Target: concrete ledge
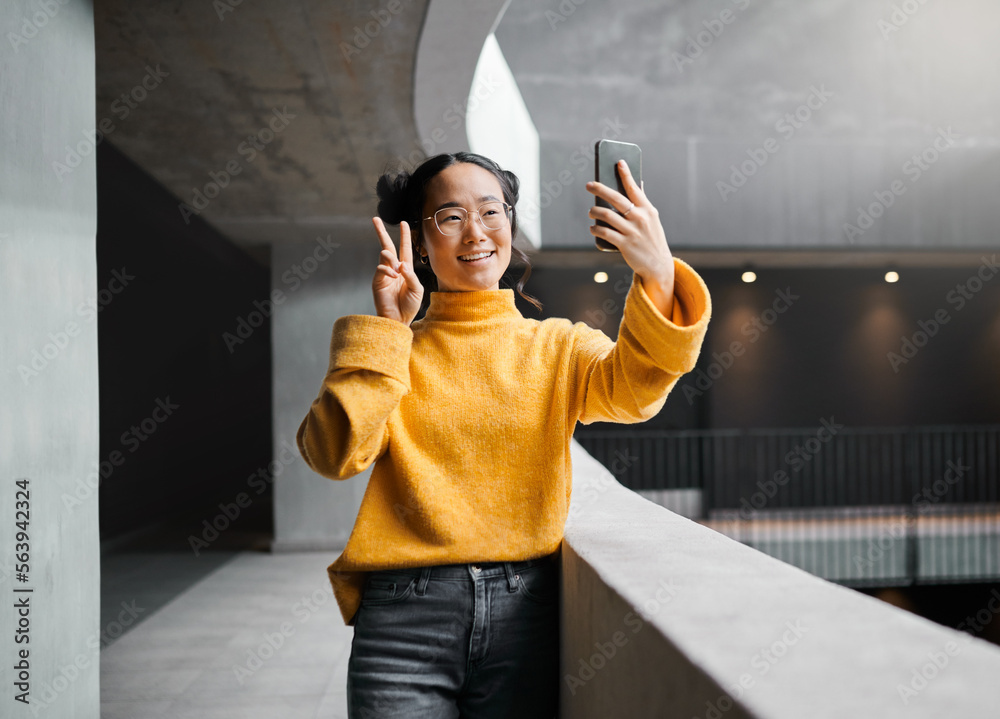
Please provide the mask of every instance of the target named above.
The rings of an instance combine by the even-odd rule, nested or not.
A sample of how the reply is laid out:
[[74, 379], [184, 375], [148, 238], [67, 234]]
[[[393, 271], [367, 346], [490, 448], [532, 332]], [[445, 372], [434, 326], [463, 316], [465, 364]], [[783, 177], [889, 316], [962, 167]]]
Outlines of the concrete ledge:
[[[647, 501], [621, 485], [599, 464], [574, 442], [574, 490], [563, 548], [562, 717], [704, 717], [708, 719], [747, 717], [891, 717], [994, 716], [1000, 703], [1000, 648], [962, 632], [946, 628], [862, 594], [815, 577]], [[1000, 611], [999, 600], [984, 611]]]

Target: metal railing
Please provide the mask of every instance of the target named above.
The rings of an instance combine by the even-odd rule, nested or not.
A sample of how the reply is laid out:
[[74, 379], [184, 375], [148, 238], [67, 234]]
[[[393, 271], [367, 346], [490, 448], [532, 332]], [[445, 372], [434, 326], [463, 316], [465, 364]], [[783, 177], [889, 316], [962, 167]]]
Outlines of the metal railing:
[[578, 431], [575, 438], [626, 486], [635, 490], [664, 489], [701, 489], [705, 511], [742, 508], [764, 495], [768, 509], [919, 504], [919, 496], [939, 504], [1000, 502], [1000, 425], [872, 428], [843, 427], [830, 420], [815, 428], [747, 430], [667, 431]]
[[846, 584], [889, 586], [922, 582], [994, 581], [1000, 577], [1000, 425], [893, 428], [846, 428], [830, 420], [813, 429], [675, 431], [580, 431], [575, 438], [625, 486], [759, 550], [825, 578]]

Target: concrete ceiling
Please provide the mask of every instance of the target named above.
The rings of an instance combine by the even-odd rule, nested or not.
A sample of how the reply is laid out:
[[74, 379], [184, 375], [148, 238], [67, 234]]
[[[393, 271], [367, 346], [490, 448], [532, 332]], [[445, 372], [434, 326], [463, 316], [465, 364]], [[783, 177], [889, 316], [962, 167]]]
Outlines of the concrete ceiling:
[[[196, 191], [212, 194], [213, 176], [225, 182], [228, 167], [239, 172], [198, 213], [235, 242], [247, 246], [290, 240], [310, 240], [322, 232], [352, 233], [370, 228], [375, 180], [389, 160], [415, 150], [412, 86], [413, 61], [426, 4], [425, 0], [344, 3], [309, 0], [264, 3], [188, 0], [158, 3], [103, 0], [95, 3], [98, 125], [105, 116], [115, 124], [109, 140], [190, 207], [199, 203]], [[131, 109], [120, 98], [140, 86], [150, 67], [167, 75]]]
[[[550, 250], [580, 251], [594, 263], [586, 213], [592, 199], [581, 187], [593, 169], [587, 157], [595, 139], [609, 134], [642, 144], [647, 191], [658, 206], [675, 249], [713, 254], [725, 265], [782, 252], [786, 263], [818, 251], [849, 264], [884, 261], [885, 253], [933, 250], [970, 262], [982, 247], [995, 246], [1000, 209], [994, 197], [1000, 182], [1000, 87], [986, 78], [999, 59], [1000, 8], [981, 0], [922, 4], [889, 32], [893, 2], [720, 0], [709, 2], [600, 2], [512, 0], [495, 32], [542, 139], [541, 173], [556, 197], [543, 213], [543, 245]], [[109, 140], [178, 197], [178, 214], [195, 212], [247, 249], [336, 231], [341, 238], [368, 238], [376, 177], [385, 169], [422, 153], [414, 122], [413, 71], [428, 0], [334, 3], [301, 0], [252, 4], [230, 0], [151, 3], [103, 0], [96, 3], [98, 127], [107, 118]], [[855, 222], [856, 209], [896, 178], [907, 183], [908, 194], [861, 238], [845, 239], [844, 223]], [[927, 147], [945, 126], [961, 136], [917, 184], [900, 172], [907, 158]], [[779, 144], [764, 167], [732, 196], [721, 197], [718, 184], [770, 136]], [[816, 98], [817, 87], [831, 93], [789, 137], [777, 129], [784, 116]]]

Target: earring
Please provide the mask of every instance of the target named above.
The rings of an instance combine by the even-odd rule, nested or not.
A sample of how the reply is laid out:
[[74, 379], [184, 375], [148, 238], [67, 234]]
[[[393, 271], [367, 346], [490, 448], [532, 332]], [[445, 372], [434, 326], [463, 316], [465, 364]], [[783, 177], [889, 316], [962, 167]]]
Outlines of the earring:
[[425, 265], [429, 264], [429, 260], [427, 255], [426, 254], [422, 254], [421, 256], [420, 254], [420, 262]]

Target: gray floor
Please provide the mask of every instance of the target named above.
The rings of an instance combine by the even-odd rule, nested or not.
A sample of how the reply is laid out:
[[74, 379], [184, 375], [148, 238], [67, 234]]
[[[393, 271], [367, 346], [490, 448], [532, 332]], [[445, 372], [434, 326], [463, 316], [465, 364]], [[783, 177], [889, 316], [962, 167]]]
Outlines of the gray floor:
[[346, 669], [353, 629], [344, 625], [324, 569], [335, 558], [329, 553], [220, 552], [195, 557], [191, 552], [116, 552], [102, 561], [102, 619], [108, 641], [101, 651], [101, 719], [334, 719], [346, 716]]

